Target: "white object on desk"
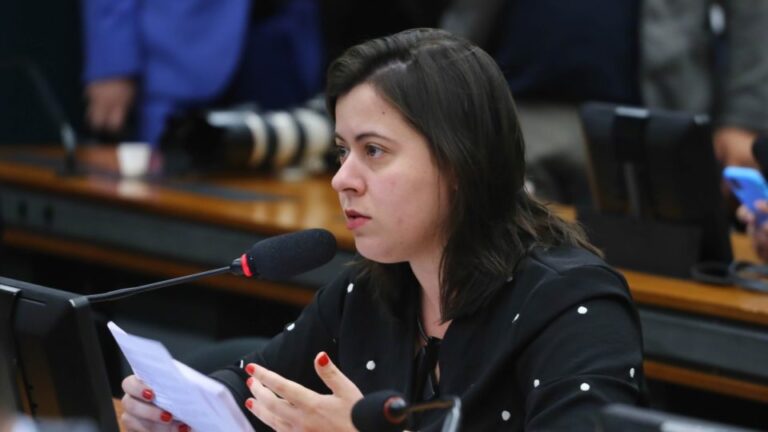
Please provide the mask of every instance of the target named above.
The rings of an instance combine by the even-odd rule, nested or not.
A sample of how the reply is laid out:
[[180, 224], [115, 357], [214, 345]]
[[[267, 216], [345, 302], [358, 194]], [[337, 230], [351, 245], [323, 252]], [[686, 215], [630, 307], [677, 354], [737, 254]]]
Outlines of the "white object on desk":
[[123, 177], [130, 178], [135, 178], [144, 176], [148, 171], [152, 152], [151, 147], [148, 143], [136, 142], [123, 142], [118, 144], [117, 149], [117, 155], [120, 173]]

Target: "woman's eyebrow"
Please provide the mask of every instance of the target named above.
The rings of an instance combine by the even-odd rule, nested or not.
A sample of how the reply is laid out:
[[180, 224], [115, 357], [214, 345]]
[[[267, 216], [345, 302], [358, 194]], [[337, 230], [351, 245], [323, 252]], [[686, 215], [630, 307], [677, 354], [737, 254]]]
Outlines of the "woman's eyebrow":
[[[379, 133], [371, 131], [366, 132], [362, 132], [358, 134], [354, 137], [354, 141], [360, 141], [366, 139], [373, 138], [377, 138], [389, 141], [393, 141], [393, 139]], [[346, 140], [337, 132], [334, 133], [336, 139], [343, 141]]]

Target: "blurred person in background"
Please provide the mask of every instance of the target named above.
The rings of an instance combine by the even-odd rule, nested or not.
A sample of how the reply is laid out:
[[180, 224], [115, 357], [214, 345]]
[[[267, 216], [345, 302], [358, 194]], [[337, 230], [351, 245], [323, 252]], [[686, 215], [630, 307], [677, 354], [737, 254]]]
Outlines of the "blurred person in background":
[[280, 109], [302, 103], [321, 90], [324, 61], [318, 4], [316, 0], [195, 0], [179, 2], [171, 0], [87, 0], [83, 3], [85, 92], [88, 103], [86, 118], [92, 131], [103, 136], [123, 137], [134, 107], [138, 140], [156, 144], [169, 114], [179, 109], [251, 102], [264, 109]]
[[757, 133], [768, 132], [768, 45], [761, 41], [768, 41], [768, 2], [761, 0], [720, 1], [712, 0], [683, 0], [675, 2], [660, 0], [588, 0], [577, 2], [563, 2], [555, 0], [486, 0], [481, 2], [456, 0], [443, 16], [441, 27], [469, 38], [487, 49], [500, 64], [516, 97], [521, 123], [527, 141], [526, 156], [537, 193], [551, 199], [575, 203], [588, 201], [584, 147], [578, 112], [579, 105], [588, 100], [710, 114], [715, 124], [714, 150], [722, 165], [754, 166], [750, 147]]

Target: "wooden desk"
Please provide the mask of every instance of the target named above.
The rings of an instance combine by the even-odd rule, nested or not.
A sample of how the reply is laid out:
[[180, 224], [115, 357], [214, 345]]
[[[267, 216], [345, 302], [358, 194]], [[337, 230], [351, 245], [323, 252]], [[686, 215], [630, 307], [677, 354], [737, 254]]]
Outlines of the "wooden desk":
[[[344, 223], [327, 176], [288, 184], [264, 177], [171, 180], [152, 182], [132, 182], [119, 179], [115, 174], [116, 160], [109, 148], [85, 148], [78, 155], [92, 171], [80, 177], [62, 178], [51, 165], [60, 163], [59, 154], [53, 150], [27, 151], [22, 153], [0, 152], [0, 208], [8, 226], [3, 240], [11, 246], [72, 257], [162, 277], [177, 276], [223, 265], [222, 260], [238, 256], [260, 237], [314, 227], [328, 228], [337, 237], [341, 251], [331, 264], [294, 280], [270, 283], [225, 276], [210, 279], [205, 283], [228, 291], [243, 292], [298, 305], [307, 304], [315, 288], [335, 274], [341, 264], [352, 256], [353, 240]], [[645, 368], [651, 378], [768, 403], [768, 296], [731, 287], [721, 287], [624, 270], [641, 313], [647, 357]], [[734, 236], [735, 254], [741, 258], [754, 258], [746, 238]], [[558, 208], [565, 217], [574, 218], [569, 208]]]
[[118, 425], [120, 432], [124, 432], [127, 430], [126, 429], [122, 423], [121, 418], [123, 412], [123, 408], [120, 399], [113, 399], [113, 404], [115, 411], [116, 416], [118, 421]]
[[122, 180], [116, 175], [116, 155], [108, 148], [84, 148], [79, 155], [89, 171], [82, 176], [63, 178], [55, 172], [60, 159], [59, 152], [45, 149], [20, 153], [0, 152], [0, 209], [7, 225], [3, 240], [8, 245], [77, 258], [91, 262], [107, 264], [161, 277], [173, 277], [228, 264], [260, 238], [307, 228], [324, 227], [334, 233], [342, 252], [331, 264], [292, 280], [290, 286], [227, 276], [211, 278], [206, 283], [227, 290], [257, 295], [302, 306], [311, 300], [315, 287], [334, 273], [339, 264], [351, 256], [354, 245], [351, 235], [345, 228], [337, 198], [329, 186], [329, 179], [324, 177], [293, 183], [287, 183], [264, 177], [238, 178], [220, 178], [212, 182], [194, 179], [144, 182]]

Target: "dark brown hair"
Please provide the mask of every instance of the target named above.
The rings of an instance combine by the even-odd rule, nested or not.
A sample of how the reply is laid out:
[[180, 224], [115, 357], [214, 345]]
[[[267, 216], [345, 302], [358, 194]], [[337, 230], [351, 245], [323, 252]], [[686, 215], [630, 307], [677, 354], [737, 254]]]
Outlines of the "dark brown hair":
[[[326, 100], [328, 111], [335, 118], [336, 101], [360, 83], [369, 83], [427, 139], [431, 153], [441, 173], [451, 178], [456, 189], [450, 198], [450, 213], [445, 228], [447, 243], [442, 256], [440, 280], [442, 320], [446, 321], [473, 312], [490, 300], [502, 281], [511, 275], [517, 263], [533, 248], [546, 248], [563, 245], [573, 245], [599, 253], [588, 241], [579, 226], [562, 220], [528, 194], [523, 187], [525, 170], [524, 143], [511, 93], [504, 77], [494, 60], [480, 48], [445, 31], [433, 29], [413, 29], [363, 43], [349, 49], [329, 67]], [[413, 277], [407, 264], [384, 264], [363, 260], [361, 264], [379, 298], [397, 314], [407, 280]]]

